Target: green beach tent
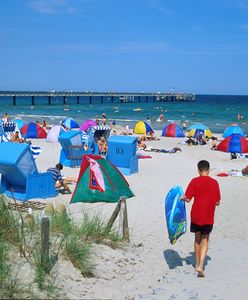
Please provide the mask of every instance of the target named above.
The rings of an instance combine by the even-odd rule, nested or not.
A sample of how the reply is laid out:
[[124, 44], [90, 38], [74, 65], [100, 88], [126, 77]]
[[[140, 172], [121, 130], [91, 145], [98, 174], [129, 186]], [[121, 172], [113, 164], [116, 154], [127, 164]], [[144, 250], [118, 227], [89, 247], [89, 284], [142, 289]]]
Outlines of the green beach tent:
[[83, 157], [78, 178], [75, 190], [72, 196], [70, 203], [83, 202], [93, 203], [96, 202], [107, 202], [111, 203], [118, 202], [121, 196], [128, 198], [135, 196], [130, 189], [128, 183], [124, 177], [116, 167], [112, 163], [97, 155], [85, 154]]

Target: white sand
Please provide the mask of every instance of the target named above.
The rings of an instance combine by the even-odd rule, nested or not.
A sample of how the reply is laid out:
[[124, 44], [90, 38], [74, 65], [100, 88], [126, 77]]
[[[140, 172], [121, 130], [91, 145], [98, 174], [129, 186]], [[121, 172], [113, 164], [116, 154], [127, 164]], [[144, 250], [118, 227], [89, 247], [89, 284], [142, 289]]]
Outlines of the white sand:
[[[87, 279], [83, 278], [70, 262], [59, 261], [58, 283], [70, 299], [235, 299], [247, 299], [248, 287], [247, 281], [248, 225], [248, 177], [217, 177], [216, 173], [233, 169], [241, 170], [248, 163], [248, 159], [244, 160], [230, 160], [230, 154], [211, 150], [211, 144], [204, 146], [195, 146], [177, 145], [185, 139], [160, 137], [160, 141], [146, 142], [156, 148], [171, 149], [175, 146], [179, 146], [183, 152], [172, 154], [147, 152], [153, 159], [139, 159], [139, 173], [126, 177], [136, 197], [127, 200], [131, 243], [124, 249], [113, 250], [106, 246], [96, 246], [95, 268], [94, 272], [95, 278]], [[191, 178], [197, 176], [196, 164], [201, 159], [208, 159], [211, 165], [211, 176], [217, 179], [220, 185], [222, 198], [220, 207], [216, 209], [215, 225], [210, 238], [210, 243], [205, 272], [206, 278], [197, 278], [194, 269], [193, 242], [194, 236], [189, 231], [179, 239], [175, 245], [170, 244], [168, 237], [164, 214], [164, 201], [166, 193], [175, 185], [180, 185], [185, 189]], [[82, 217], [82, 208], [89, 208], [96, 212], [101, 211], [106, 218], [110, 216], [116, 204], [85, 204], [81, 203], [69, 205], [70, 195], [60, 195], [50, 200], [56, 204], [65, 202], [68, 211], [76, 221]], [[42, 152], [37, 159], [39, 170], [44, 171], [49, 167], [55, 165], [59, 160], [60, 144], [49, 144], [44, 141], [33, 140], [33, 144], [42, 146]], [[67, 176], [78, 176], [79, 168], [65, 168], [62, 173]], [[190, 222], [189, 216], [191, 203], [187, 205], [188, 225]], [[72, 189], [76, 186], [71, 185]]]

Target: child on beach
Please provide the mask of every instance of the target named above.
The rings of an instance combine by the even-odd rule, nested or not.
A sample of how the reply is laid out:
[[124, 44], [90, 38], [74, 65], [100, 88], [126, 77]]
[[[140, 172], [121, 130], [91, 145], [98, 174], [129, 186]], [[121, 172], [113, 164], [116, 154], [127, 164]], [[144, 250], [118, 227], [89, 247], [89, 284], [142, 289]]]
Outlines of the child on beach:
[[194, 201], [191, 210], [191, 222], [190, 231], [195, 233], [194, 249], [195, 255], [195, 269], [198, 274], [198, 277], [204, 277], [204, 263], [208, 248], [209, 235], [213, 228], [214, 220], [215, 207], [220, 205], [220, 191], [219, 186], [217, 181], [209, 176], [210, 165], [208, 161], [204, 160], [199, 161], [197, 166], [198, 170], [200, 176], [192, 179], [188, 186], [186, 190], [185, 195], [181, 196], [181, 199], [189, 203], [194, 196]]

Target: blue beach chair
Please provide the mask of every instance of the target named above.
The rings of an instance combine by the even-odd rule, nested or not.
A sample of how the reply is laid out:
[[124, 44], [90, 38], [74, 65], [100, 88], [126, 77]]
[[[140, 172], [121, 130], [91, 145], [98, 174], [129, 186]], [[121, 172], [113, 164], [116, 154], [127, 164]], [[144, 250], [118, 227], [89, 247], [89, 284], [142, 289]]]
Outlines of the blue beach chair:
[[82, 139], [82, 132], [80, 131], [70, 130], [72, 131], [67, 131], [63, 133], [59, 136], [58, 140], [61, 145], [62, 148], [60, 154], [60, 160], [59, 160], [64, 166], [73, 167], [79, 167], [81, 164], [83, 155], [87, 153], [87, 152], [84, 148], [84, 143]]
[[9, 197], [24, 201], [34, 198], [42, 198], [55, 197], [57, 193], [51, 173], [46, 172], [44, 173], [39, 173], [34, 159], [28, 144], [10, 143], [0, 143], [0, 164], [1, 184], [0, 189], [2, 193]]

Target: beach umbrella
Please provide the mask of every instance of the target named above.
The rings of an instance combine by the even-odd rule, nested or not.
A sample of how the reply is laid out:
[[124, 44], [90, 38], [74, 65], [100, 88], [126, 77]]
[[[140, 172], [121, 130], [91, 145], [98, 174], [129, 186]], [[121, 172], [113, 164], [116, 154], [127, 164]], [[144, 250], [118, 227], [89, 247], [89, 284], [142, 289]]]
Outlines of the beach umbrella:
[[162, 136], [167, 137], [185, 137], [185, 135], [181, 128], [176, 124], [175, 123], [171, 123], [164, 127], [163, 131], [162, 132]]
[[134, 129], [134, 134], [146, 134], [151, 131], [152, 133], [154, 132], [151, 126], [146, 122], [142, 121], [138, 121], [135, 126]]
[[16, 123], [17, 127], [20, 129], [27, 124], [26, 123], [24, 120], [20, 119], [14, 119], [10, 122], [12, 122]]
[[43, 127], [42, 128], [39, 124], [32, 122], [30, 122], [21, 128], [21, 132], [22, 134], [25, 138], [46, 138], [47, 136], [47, 134]]
[[71, 129], [75, 128], [79, 128], [79, 126], [77, 122], [73, 119], [69, 117], [67, 118], [66, 118], [60, 123], [65, 127]]
[[217, 145], [216, 150], [225, 152], [234, 153], [248, 153], [248, 141], [243, 137], [239, 134], [233, 134], [223, 140]]
[[223, 136], [225, 138], [233, 134], [239, 134], [244, 137], [245, 137], [245, 135], [242, 129], [236, 124], [233, 124], [229, 126], [225, 129]]
[[87, 131], [91, 126], [95, 126], [97, 125], [95, 121], [90, 119], [89, 119], [85, 121], [80, 125], [80, 130], [83, 131], [87, 132]]
[[49, 143], [58, 143], [58, 137], [64, 132], [65, 132], [64, 128], [62, 126], [58, 125], [54, 125], [49, 131], [47, 135], [47, 137], [46, 141]]
[[188, 138], [190, 136], [195, 138], [199, 137], [200, 134], [205, 137], [211, 138], [212, 137], [212, 133], [206, 125], [202, 124], [194, 124], [187, 128], [187, 134]]

